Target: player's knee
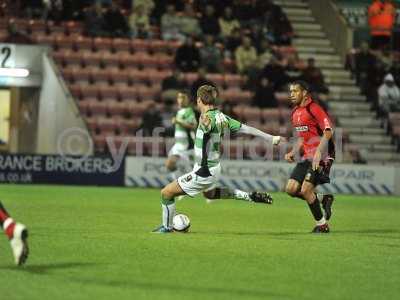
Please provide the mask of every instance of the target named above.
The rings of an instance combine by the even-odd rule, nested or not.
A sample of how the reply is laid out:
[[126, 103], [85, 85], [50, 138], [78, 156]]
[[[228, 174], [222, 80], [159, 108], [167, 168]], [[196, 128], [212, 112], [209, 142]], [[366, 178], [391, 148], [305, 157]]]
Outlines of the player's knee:
[[286, 190], [285, 188], [286, 193], [292, 197], [296, 197], [298, 193], [297, 188], [293, 186], [288, 185], [287, 187], [286, 185]]
[[176, 170], [176, 165], [175, 161], [174, 161], [170, 159], [168, 159], [165, 164], [165, 165], [168, 170], [168, 171], [172, 172]]

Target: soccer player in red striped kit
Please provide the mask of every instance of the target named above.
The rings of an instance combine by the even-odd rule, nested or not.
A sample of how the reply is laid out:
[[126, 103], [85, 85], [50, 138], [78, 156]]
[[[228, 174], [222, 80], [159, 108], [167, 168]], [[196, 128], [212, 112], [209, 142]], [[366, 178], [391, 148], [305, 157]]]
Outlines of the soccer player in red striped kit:
[[[307, 201], [312, 214], [316, 222], [313, 233], [329, 233], [329, 226], [327, 222], [331, 216], [331, 207], [334, 199], [332, 195], [321, 195], [318, 200], [318, 196], [315, 190], [318, 184], [330, 183], [329, 175], [330, 169], [335, 157], [335, 152], [333, 140], [333, 129], [331, 121], [323, 108], [313, 101], [310, 95], [308, 84], [302, 81], [295, 81], [289, 85], [289, 98], [294, 106], [291, 119], [294, 128], [298, 139], [296, 144], [290, 152], [285, 155], [285, 159], [289, 162], [294, 162], [298, 153], [302, 157], [293, 170], [286, 187], [286, 192], [293, 197], [298, 197]], [[324, 215], [321, 208], [320, 200], [325, 213]]]
[[13, 253], [15, 262], [17, 265], [21, 265], [25, 263], [29, 253], [28, 245], [27, 243], [28, 231], [25, 225], [15, 222], [8, 213], [0, 201], [0, 227], [3, 228], [4, 232], [9, 239], [11, 248]]

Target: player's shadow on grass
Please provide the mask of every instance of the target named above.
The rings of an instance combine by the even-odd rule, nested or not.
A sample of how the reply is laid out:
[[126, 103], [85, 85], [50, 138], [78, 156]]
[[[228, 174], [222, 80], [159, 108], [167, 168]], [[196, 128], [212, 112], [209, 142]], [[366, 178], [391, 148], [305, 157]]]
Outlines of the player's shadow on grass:
[[[394, 239], [400, 239], [400, 230], [398, 229], [391, 228], [389, 229], [370, 229], [350, 230], [336, 230], [331, 233], [338, 234], [349, 234], [363, 236]], [[396, 234], [399, 236], [393, 236], [388, 234]]]
[[288, 299], [293, 298], [289, 295], [278, 294], [268, 291], [258, 291], [251, 289], [227, 288], [214, 287], [206, 286], [202, 287], [198, 286], [189, 286], [172, 283], [173, 284], [163, 283], [154, 283], [138, 282], [131, 280], [114, 280], [73, 278], [72, 281], [76, 281], [85, 284], [104, 286], [105, 285], [112, 287], [119, 287], [137, 289], [142, 289], [148, 291], [167, 291], [176, 293], [177, 292], [186, 292], [190, 293], [203, 294], [207, 297], [209, 297], [211, 293], [217, 295], [230, 295], [233, 297], [238, 296], [242, 296], [266, 299]]
[[76, 268], [89, 267], [97, 266], [100, 264], [96, 263], [86, 263], [80, 262], [82, 263], [72, 262], [57, 263], [47, 264], [29, 264], [29, 261], [28, 264], [24, 266], [20, 267], [14, 266], [7, 265], [9, 266], [0, 266], [0, 270], [5, 270], [18, 271], [30, 273], [34, 274], [45, 275], [52, 272], [52, 271], [68, 269]]

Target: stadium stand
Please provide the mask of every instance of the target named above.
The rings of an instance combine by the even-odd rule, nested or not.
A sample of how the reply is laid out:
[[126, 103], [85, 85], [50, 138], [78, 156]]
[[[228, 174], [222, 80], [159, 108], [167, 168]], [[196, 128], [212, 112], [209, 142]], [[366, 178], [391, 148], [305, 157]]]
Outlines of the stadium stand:
[[[80, 21], [68, 20], [57, 23], [51, 20], [29, 19], [7, 17], [0, 20], [0, 37], [7, 36], [7, 25], [14, 24], [21, 31], [30, 35], [36, 43], [49, 45], [53, 50], [53, 57], [60, 69], [62, 75], [88, 124], [95, 142], [97, 152], [104, 152], [105, 139], [107, 135], [118, 136], [126, 134], [134, 136], [136, 130], [140, 128], [142, 114], [150, 103], [155, 102], [158, 110], [162, 113], [168, 104], [161, 97], [161, 81], [171, 74], [174, 67], [175, 52], [182, 42], [171, 40], [160, 40], [160, 27], [154, 23], [151, 27], [151, 39], [111, 37], [90, 37], [86, 35], [84, 24]], [[373, 117], [370, 104], [366, 101], [349, 72], [345, 70], [339, 58], [323, 30], [313, 17], [306, 1], [282, 0], [273, 2], [280, 6], [293, 27], [292, 46], [270, 43], [270, 51], [273, 56], [278, 58], [290, 78], [296, 78], [306, 66], [305, 61], [311, 57], [315, 58], [317, 67], [321, 69], [327, 86], [330, 92], [326, 103], [339, 125], [345, 129], [344, 140], [350, 152], [361, 150], [368, 161], [380, 161], [388, 159], [398, 159], [397, 147], [381, 126], [381, 121]], [[286, 90], [278, 88], [274, 90], [279, 108], [263, 109], [251, 107], [254, 90], [249, 84], [247, 75], [237, 74], [233, 56], [224, 55], [222, 73], [207, 73], [207, 79], [219, 86], [221, 99], [234, 105], [239, 119], [250, 123], [274, 134], [288, 133], [287, 122], [290, 112]], [[189, 87], [197, 78], [197, 73], [185, 73], [184, 77]], [[388, 125], [394, 133], [399, 130], [391, 118]], [[243, 28], [242, 34], [251, 34], [250, 29]], [[217, 44], [223, 51], [224, 47], [223, 41]], [[202, 47], [202, 42], [196, 42], [197, 47]], [[128, 15], [128, 11], [122, 10], [123, 14]]]

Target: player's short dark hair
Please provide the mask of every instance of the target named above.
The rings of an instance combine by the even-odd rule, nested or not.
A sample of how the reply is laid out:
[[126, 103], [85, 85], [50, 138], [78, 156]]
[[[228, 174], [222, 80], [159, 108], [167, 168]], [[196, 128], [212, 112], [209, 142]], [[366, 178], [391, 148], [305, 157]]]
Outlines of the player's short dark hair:
[[212, 105], [216, 104], [218, 93], [218, 92], [217, 88], [211, 85], [203, 85], [199, 87], [197, 91], [197, 97], [205, 104]]
[[290, 85], [296, 85], [300, 86], [300, 88], [304, 91], [310, 92], [310, 87], [308, 83], [302, 80], [295, 80], [297, 81], [293, 81]]

